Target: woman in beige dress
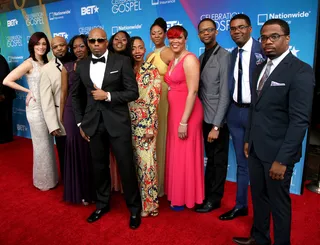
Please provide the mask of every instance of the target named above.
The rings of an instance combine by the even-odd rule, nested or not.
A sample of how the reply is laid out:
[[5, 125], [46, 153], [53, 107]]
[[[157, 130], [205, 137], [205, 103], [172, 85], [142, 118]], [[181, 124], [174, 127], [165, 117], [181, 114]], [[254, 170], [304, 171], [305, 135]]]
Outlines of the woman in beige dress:
[[[16, 68], [4, 79], [3, 84], [12, 88], [26, 93], [26, 116], [30, 127], [33, 150], [33, 185], [40, 190], [46, 191], [55, 187], [58, 183], [58, 172], [56, 162], [53, 137], [49, 133], [43, 114], [40, 102], [40, 91], [39, 87], [40, 77], [40, 70], [45, 63], [48, 63], [47, 55], [50, 50], [49, 42], [47, 36], [42, 32], [35, 32], [29, 39], [28, 47], [30, 55], [31, 56]], [[28, 88], [22, 86], [15, 81], [25, 75], [28, 83]]]
[[167, 71], [168, 65], [174, 57], [174, 55], [170, 48], [165, 46], [165, 41], [167, 28], [167, 24], [163, 18], [157, 18], [152, 25], [150, 29], [150, 37], [155, 46], [154, 51], [147, 56], [147, 61], [153, 64], [158, 70], [160, 74], [161, 82], [161, 91], [160, 102], [158, 108], [158, 131], [156, 147], [156, 151], [158, 163], [158, 193], [160, 197], [164, 195], [165, 157], [167, 126], [168, 103], [167, 99], [168, 89], [168, 85], [164, 81], [164, 76]]

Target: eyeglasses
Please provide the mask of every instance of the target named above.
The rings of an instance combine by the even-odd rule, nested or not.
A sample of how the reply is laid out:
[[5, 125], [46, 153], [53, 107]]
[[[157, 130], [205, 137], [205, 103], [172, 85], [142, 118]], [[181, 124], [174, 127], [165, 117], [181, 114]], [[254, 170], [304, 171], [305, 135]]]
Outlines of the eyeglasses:
[[260, 35], [262, 36], [258, 39], [260, 43], [261, 42], [263, 43], [268, 41], [266, 40], [270, 39], [271, 42], [275, 42], [280, 39], [281, 36], [287, 36], [286, 34], [282, 34], [282, 35], [276, 33], [268, 36], [264, 35]]
[[250, 26], [239, 25], [241, 26], [238, 26], [230, 27], [230, 31], [233, 32], [238, 31], [236, 30], [243, 31], [249, 27]]
[[211, 33], [217, 29], [214, 28], [208, 28], [200, 30], [199, 29], [199, 34], [204, 34], [206, 32]]
[[106, 38], [89, 38], [88, 41], [90, 44], [95, 44], [95, 42], [101, 43], [105, 42]]

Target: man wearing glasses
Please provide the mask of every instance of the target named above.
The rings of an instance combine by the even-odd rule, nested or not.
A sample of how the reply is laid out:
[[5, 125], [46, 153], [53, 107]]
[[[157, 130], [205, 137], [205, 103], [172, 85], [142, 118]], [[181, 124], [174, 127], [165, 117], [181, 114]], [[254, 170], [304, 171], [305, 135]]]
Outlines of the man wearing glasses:
[[201, 68], [201, 74], [199, 86], [199, 96], [204, 108], [204, 112], [203, 131], [207, 161], [205, 176], [205, 200], [201, 206], [196, 208], [196, 212], [205, 213], [220, 207], [224, 191], [224, 186], [227, 172], [228, 160], [229, 138], [229, 130], [225, 123], [225, 119], [229, 104], [229, 98], [228, 81], [230, 62], [230, 53], [219, 45], [216, 41], [216, 36], [218, 32], [216, 29], [216, 23], [211, 19], [207, 18], [200, 21], [198, 25], [198, 31], [200, 40], [205, 44], [205, 52], [200, 56]]
[[[95, 186], [97, 195], [96, 206], [96, 210], [86, 219], [90, 223], [95, 222], [110, 210], [111, 180], [109, 166], [109, 151], [110, 145], [115, 155], [122, 182], [126, 203], [131, 213], [129, 225], [131, 229], [135, 229], [139, 227], [141, 220], [141, 201], [138, 186], [133, 155], [131, 133], [131, 120], [128, 107], [128, 102], [136, 100], [139, 96], [138, 88], [130, 61], [128, 57], [112, 53], [107, 50], [108, 43], [105, 31], [99, 28], [95, 28], [90, 31], [88, 39], [88, 45], [93, 55], [77, 63], [76, 76], [72, 93], [72, 102], [77, 123], [79, 127], [82, 137], [88, 141], [90, 146], [91, 151]], [[83, 96], [84, 89], [87, 96]]]
[[231, 37], [238, 47], [232, 51], [231, 58], [231, 70], [229, 78], [229, 88], [231, 99], [231, 101], [227, 117], [227, 123], [231, 134], [237, 161], [237, 183], [236, 204], [234, 208], [220, 216], [220, 220], [231, 220], [239, 216], [244, 216], [248, 215], [248, 185], [249, 181], [248, 166], [247, 160], [243, 151], [245, 131], [247, 124], [248, 112], [251, 101], [251, 94], [252, 74], [258, 64], [262, 63], [265, 58], [260, 43], [252, 38], [251, 35], [252, 29], [250, 20], [248, 16], [243, 14], [238, 14], [233, 17], [230, 22], [230, 31]]
[[297, 58], [289, 51], [290, 31], [288, 23], [280, 19], [269, 19], [260, 30], [262, 47], [268, 59], [258, 67], [253, 76], [253, 84], [252, 101], [249, 113], [248, 124], [245, 140], [244, 154], [248, 157], [248, 161], [254, 216], [254, 221], [251, 238], [233, 238], [234, 242], [241, 244], [271, 244], [270, 233], [270, 213], [272, 214], [274, 227], [274, 245], [290, 245], [291, 219], [291, 202], [289, 192], [294, 165], [301, 157], [302, 142], [309, 124], [312, 105], [313, 91], [315, 82], [312, 68]]

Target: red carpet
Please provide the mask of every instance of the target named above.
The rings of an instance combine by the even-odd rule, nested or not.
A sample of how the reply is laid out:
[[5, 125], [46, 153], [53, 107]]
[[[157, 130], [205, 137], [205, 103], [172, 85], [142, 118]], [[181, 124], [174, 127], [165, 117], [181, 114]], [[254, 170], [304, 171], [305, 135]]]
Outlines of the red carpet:
[[[252, 216], [252, 208], [249, 216], [225, 222], [218, 220], [219, 215], [233, 207], [235, 196], [235, 184], [227, 182], [225, 196], [221, 208], [208, 214], [198, 214], [190, 210], [179, 212], [171, 211], [165, 198], [161, 199], [159, 217], [143, 219], [141, 227], [135, 231], [129, 229], [128, 224], [129, 213], [126, 208], [121, 194], [114, 194], [111, 203], [112, 211], [95, 224], [88, 224], [85, 219], [94, 209], [94, 205], [87, 206], [68, 205], [62, 201], [62, 186], [47, 192], [41, 192], [32, 186], [32, 146], [30, 140], [16, 137], [14, 143], [0, 145], [0, 191], [1, 195], [0, 204], [0, 244], [34, 245], [101, 244], [152, 244], [186, 245], [190, 244], [213, 245], [225, 245], [232, 244], [232, 237], [248, 235], [251, 226]], [[293, 211], [292, 234], [292, 245], [313, 245], [320, 244], [320, 196], [306, 190], [303, 196], [292, 195]]]

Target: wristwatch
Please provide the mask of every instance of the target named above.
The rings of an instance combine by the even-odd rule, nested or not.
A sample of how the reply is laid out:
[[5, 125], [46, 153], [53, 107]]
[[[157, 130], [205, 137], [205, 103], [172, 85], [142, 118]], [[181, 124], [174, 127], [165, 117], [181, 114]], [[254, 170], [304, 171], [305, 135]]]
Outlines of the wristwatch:
[[219, 127], [218, 126], [214, 126], [213, 128], [215, 131], [219, 131]]

